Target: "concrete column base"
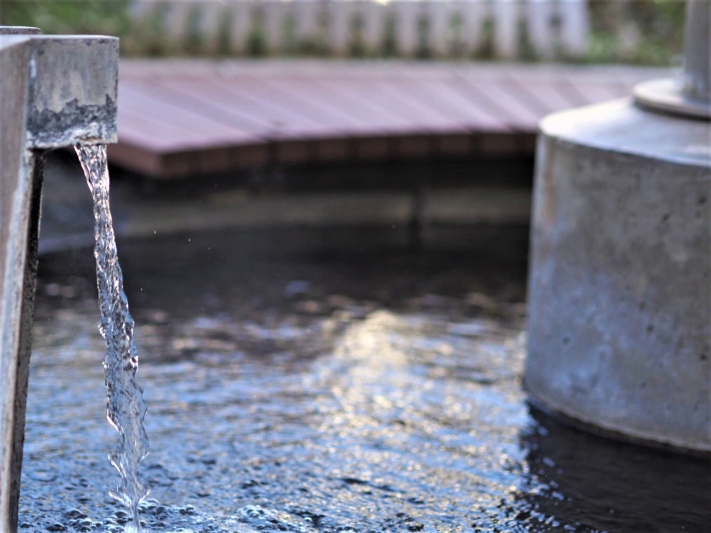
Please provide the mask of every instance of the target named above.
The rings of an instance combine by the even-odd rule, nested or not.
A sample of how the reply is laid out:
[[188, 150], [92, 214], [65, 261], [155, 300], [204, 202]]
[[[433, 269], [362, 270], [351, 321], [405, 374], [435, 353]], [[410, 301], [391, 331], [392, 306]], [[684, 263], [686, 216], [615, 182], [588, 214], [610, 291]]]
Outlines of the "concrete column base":
[[535, 183], [529, 296], [528, 353], [524, 382], [535, 403], [571, 418], [627, 438], [711, 454], [711, 123], [645, 111], [626, 99], [552, 115], [541, 122]]

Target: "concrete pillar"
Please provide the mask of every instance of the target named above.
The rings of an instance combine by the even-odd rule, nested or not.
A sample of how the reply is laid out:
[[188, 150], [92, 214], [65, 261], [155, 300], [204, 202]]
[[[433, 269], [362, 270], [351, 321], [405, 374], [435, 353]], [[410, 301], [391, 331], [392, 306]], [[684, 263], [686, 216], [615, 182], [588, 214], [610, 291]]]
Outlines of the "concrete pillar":
[[34, 29], [0, 28], [0, 434], [0, 532], [16, 532], [31, 336], [31, 331], [36, 272], [41, 190], [41, 161], [45, 150], [77, 143], [107, 143], [116, 141], [116, 100], [118, 61], [118, 40], [110, 37], [44, 37]]
[[691, 0], [684, 84], [649, 82], [635, 90], [636, 101], [626, 99], [552, 115], [541, 121], [535, 182], [529, 291], [528, 353], [524, 382], [533, 403], [597, 431], [629, 439], [704, 454], [711, 454], [711, 129], [708, 95], [709, 1]]

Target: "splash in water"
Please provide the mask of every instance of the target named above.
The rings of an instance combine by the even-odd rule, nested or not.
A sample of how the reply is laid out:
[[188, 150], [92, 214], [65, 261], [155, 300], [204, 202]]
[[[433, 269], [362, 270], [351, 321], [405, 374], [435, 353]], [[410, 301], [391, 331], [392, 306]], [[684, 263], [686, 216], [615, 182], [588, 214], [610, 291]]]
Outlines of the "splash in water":
[[77, 146], [76, 150], [94, 200], [95, 232], [96, 243], [94, 253], [96, 259], [97, 281], [101, 316], [100, 331], [107, 344], [107, 352], [103, 362], [107, 392], [107, 418], [120, 434], [118, 445], [109, 455], [109, 459], [121, 476], [121, 484], [115, 489], [110, 491], [110, 495], [128, 507], [132, 516], [132, 523], [126, 526], [126, 532], [141, 532], [138, 505], [151, 489], [138, 475], [138, 463], [148, 454], [149, 444], [143, 424], [146, 409], [141, 390], [136, 381], [138, 355], [133, 337], [134, 321], [129, 313], [127, 299], [123, 289], [123, 277], [117, 257], [115, 238], [109, 204], [109, 180], [105, 145]]

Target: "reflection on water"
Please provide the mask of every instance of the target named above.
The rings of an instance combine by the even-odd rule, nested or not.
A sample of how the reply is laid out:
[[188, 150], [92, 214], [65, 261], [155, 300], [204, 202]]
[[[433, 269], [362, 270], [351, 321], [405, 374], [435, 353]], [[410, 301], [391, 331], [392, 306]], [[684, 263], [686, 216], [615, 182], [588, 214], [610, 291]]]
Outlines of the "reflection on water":
[[[152, 243], [127, 243], [119, 247], [137, 325], [136, 338], [143, 355], [142, 376], [154, 451], [143, 463], [154, 497], [141, 505], [148, 532], [232, 532], [273, 531], [313, 532], [630, 531], [703, 531], [710, 519], [707, 502], [711, 470], [708, 463], [610, 442], [566, 428], [529, 409], [521, 388], [525, 254], [525, 229], [481, 230], [468, 238], [467, 254], [440, 249], [414, 256], [390, 242], [381, 249], [382, 232], [288, 232], [284, 235], [242, 234], [194, 235]], [[121, 531], [129, 517], [104, 489], [115, 481], [105, 457], [113, 438], [103, 421], [102, 341], [96, 329], [95, 307], [81, 252], [45, 259], [38, 299], [21, 504], [21, 531]]]

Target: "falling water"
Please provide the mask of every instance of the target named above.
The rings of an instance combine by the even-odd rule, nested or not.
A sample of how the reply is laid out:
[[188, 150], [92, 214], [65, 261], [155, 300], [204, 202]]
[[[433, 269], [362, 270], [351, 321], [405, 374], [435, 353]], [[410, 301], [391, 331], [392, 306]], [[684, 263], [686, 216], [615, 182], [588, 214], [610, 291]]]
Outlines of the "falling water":
[[119, 433], [119, 444], [109, 455], [109, 459], [121, 476], [121, 484], [115, 489], [110, 491], [110, 495], [128, 507], [132, 516], [132, 522], [126, 526], [126, 533], [137, 533], [141, 531], [138, 505], [151, 489], [138, 475], [138, 463], [148, 454], [149, 444], [143, 424], [146, 409], [141, 390], [136, 381], [138, 355], [133, 336], [134, 321], [129, 313], [127, 299], [123, 289], [123, 278], [118, 259], [109, 201], [109, 181], [105, 145], [90, 146], [77, 146], [76, 150], [94, 200], [95, 232], [95, 251], [98, 291], [101, 316], [100, 330], [108, 348], [103, 362], [107, 395], [107, 418]]

